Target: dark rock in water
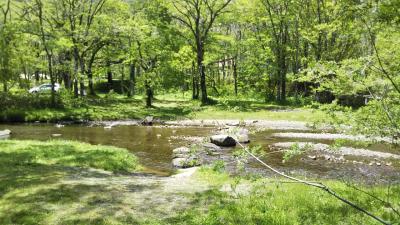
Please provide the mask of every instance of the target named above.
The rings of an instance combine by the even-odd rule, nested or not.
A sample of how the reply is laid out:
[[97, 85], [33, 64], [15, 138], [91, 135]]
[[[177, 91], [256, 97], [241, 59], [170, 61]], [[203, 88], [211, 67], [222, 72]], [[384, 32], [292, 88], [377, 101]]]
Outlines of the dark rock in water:
[[0, 131], [0, 136], [9, 136], [11, 133], [11, 131], [7, 129], [6, 130]]
[[211, 151], [218, 151], [222, 150], [221, 147], [217, 146], [216, 144], [210, 143], [205, 143], [202, 145], [206, 150]]
[[141, 124], [147, 126], [152, 126], [154, 122], [154, 117], [150, 116], [147, 116], [142, 122]]
[[210, 138], [211, 142], [212, 143], [218, 146], [227, 147], [232, 147], [236, 146], [236, 142], [235, 139], [227, 135], [215, 135]]

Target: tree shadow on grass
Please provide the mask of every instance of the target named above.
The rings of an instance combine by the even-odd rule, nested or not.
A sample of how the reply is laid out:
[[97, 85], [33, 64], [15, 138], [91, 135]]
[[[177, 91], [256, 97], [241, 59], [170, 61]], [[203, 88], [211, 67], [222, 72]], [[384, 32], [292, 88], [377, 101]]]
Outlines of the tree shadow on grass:
[[[0, 218], [1, 224], [100, 224], [107, 223], [110, 219], [114, 220], [116, 215], [122, 212], [127, 207], [124, 203], [125, 198], [120, 189], [124, 179], [118, 180], [114, 183], [108, 181], [119, 177], [121, 175], [115, 174], [111, 174], [89, 169], [74, 167], [67, 167], [56, 165], [46, 165], [28, 162], [32, 155], [28, 153], [24, 153], [20, 154], [16, 153], [10, 154], [0, 153]], [[158, 187], [156, 185], [143, 183], [129, 183], [123, 186], [126, 193], [146, 193]], [[123, 220], [128, 216], [122, 213], [123, 217], [115, 219], [116, 221]], [[142, 179], [134, 175], [129, 175], [133, 178]], [[131, 217], [130, 221], [135, 224], [134, 220]], [[155, 206], [148, 205], [150, 208]]]

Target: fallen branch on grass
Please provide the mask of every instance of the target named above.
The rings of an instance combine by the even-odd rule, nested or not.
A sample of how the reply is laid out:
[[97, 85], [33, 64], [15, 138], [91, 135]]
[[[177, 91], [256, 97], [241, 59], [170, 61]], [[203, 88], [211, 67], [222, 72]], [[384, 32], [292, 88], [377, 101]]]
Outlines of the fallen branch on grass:
[[390, 223], [375, 215], [365, 209], [364, 209], [352, 202], [339, 195], [327, 186], [322, 183], [318, 182], [312, 182], [289, 176], [283, 173], [272, 167], [263, 161], [255, 155], [240, 143], [237, 140], [237, 144], [243, 148], [246, 153], [255, 159], [264, 166], [275, 173], [290, 180], [296, 181], [296, 182], [315, 187], [320, 189], [328, 193], [343, 202], [349, 205], [359, 211], [365, 214], [381, 223], [386, 225], [390, 225]]

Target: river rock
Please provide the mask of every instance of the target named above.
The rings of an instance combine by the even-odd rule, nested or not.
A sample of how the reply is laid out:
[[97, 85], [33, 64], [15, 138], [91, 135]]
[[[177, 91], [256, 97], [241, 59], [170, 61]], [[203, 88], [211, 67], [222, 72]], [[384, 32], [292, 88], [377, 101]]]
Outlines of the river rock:
[[237, 136], [237, 139], [239, 143], [250, 143], [250, 140], [248, 135], [241, 134]]
[[52, 134], [52, 137], [61, 137], [63, 135], [61, 134]]
[[147, 126], [152, 126], [154, 122], [154, 117], [152, 116], [149, 116], [145, 117], [141, 124]]
[[173, 150], [173, 154], [188, 154], [190, 153], [190, 149], [186, 147], [181, 147], [177, 148]]
[[172, 165], [177, 168], [188, 168], [192, 167], [199, 166], [201, 165], [200, 161], [196, 158], [198, 157], [191, 157], [187, 158], [174, 158], [172, 162]]
[[7, 129], [6, 130], [0, 131], [0, 136], [9, 136], [11, 133], [11, 131]]
[[236, 142], [235, 139], [230, 136], [226, 135], [213, 135], [215, 136], [211, 136], [210, 140], [212, 141], [210, 142], [218, 146], [227, 147], [232, 147], [236, 146]]
[[237, 129], [238, 128], [234, 128], [227, 131], [230, 133], [232, 133], [233, 138], [239, 142], [240, 143], [248, 143], [250, 142], [249, 135], [249, 130], [243, 128]]
[[214, 152], [222, 150], [223, 149], [215, 144], [211, 143], [205, 143], [202, 145], [206, 150]]

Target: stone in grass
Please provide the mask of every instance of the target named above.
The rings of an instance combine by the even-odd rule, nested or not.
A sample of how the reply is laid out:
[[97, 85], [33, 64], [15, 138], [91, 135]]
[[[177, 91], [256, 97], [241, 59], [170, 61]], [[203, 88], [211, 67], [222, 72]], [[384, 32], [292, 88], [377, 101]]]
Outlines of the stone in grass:
[[218, 146], [225, 147], [232, 147], [236, 146], [236, 142], [235, 139], [230, 136], [226, 135], [213, 135], [215, 136], [211, 136], [210, 140], [212, 141], [210, 142]]

